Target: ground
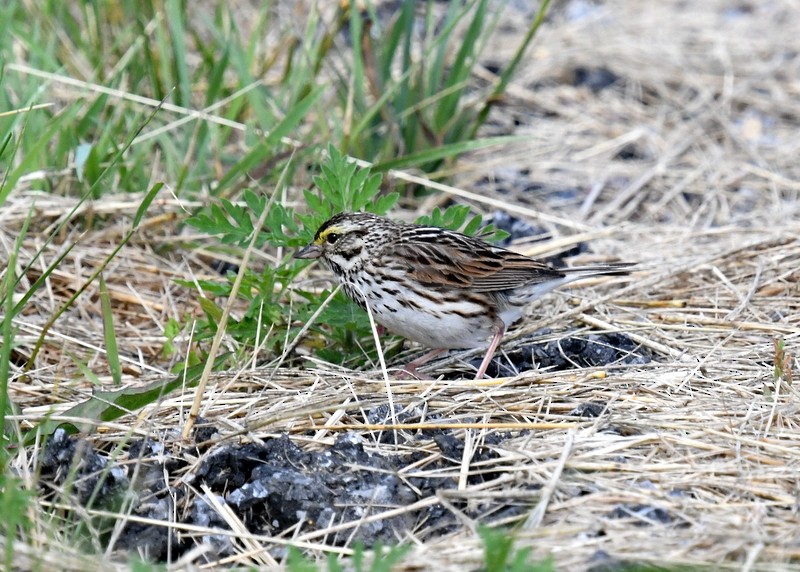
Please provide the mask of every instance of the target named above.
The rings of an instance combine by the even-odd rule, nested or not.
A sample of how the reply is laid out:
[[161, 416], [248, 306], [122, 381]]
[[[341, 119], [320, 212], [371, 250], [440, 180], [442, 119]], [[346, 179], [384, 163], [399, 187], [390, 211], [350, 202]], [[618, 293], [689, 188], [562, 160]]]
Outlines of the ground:
[[[500, 210], [551, 235], [551, 242], [516, 241], [510, 246], [528, 255], [548, 256], [579, 246], [569, 264], [623, 260], [638, 263], [630, 279], [602, 280], [550, 295], [532, 308], [501, 346], [507, 356], [526, 352], [536, 366], [532, 340], [545, 344], [568, 365], [574, 343], [585, 353], [587, 339], [629, 348], [594, 366], [520, 371], [502, 365], [502, 377], [472, 382], [465, 373], [477, 353], [454, 352], [422, 369], [435, 381], [385, 379], [379, 369], [352, 371], [317, 362], [276, 369], [251, 365], [212, 377], [202, 401], [198, 430], [180, 440], [195, 389], [173, 392], [152, 405], [73, 437], [58, 432], [46, 453], [34, 448], [11, 463], [26, 479], [39, 454], [43, 479], [59, 483], [78, 449], [84, 451], [86, 475], [108, 472], [107, 486], [146, 491], [116, 532], [117, 551], [137, 548], [158, 559], [184, 557], [182, 564], [273, 565], [290, 539], [313, 555], [348, 552], [355, 540], [410, 543], [413, 547], [398, 569], [475, 570], [481, 563], [480, 522], [515, 526], [516, 547], [532, 547], [534, 559], [552, 558], [557, 570], [619, 570], [624, 563], [740, 569], [800, 569], [798, 388], [794, 386], [800, 346], [800, 17], [793, 2], [619, 2], [559, 2], [540, 31], [519, 74], [493, 112], [485, 134], [516, 134], [525, 139], [462, 156], [447, 187], [396, 214], [406, 220], [454, 199], [488, 215]], [[88, 355], [89, 365], [104, 361], [100, 304], [95, 296], [57, 320], [32, 372], [21, 370], [47, 317], [86, 280], [125, 232], [142, 196], [97, 200], [90, 208], [110, 223], [86, 236], [70, 253], [19, 321], [9, 393], [27, 424], [62, 414], [97, 390], [88, 377], [75, 376], [73, 354]], [[125, 384], [142, 387], [171, 377], [161, 351], [167, 319], [200, 308], [195, 292], [177, 282], [210, 276], [213, 251], [174, 249], [179, 216], [193, 206], [163, 193], [148, 212], [148, 223], [105, 272], [114, 304]], [[0, 208], [2, 250], [7, 256], [36, 196], [37, 214], [21, 253], [33, 251], [75, 200], [58, 194], [42, 196], [23, 181]], [[513, 3], [473, 82], [491, 82], [493, 65], [506, 61], [532, 13], [524, 3]], [[19, 560], [37, 556], [78, 570], [86, 561], [61, 545], [35, 552], [20, 543]], [[92, 495], [92, 481], [75, 494]]]

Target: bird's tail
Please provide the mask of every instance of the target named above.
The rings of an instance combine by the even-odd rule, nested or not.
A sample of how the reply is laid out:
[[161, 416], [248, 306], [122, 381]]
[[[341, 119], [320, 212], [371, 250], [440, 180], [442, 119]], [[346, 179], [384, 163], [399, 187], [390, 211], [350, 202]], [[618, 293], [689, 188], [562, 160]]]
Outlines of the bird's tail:
[[602, 264], [585, 266], [558, 268], [558, 271], [562, 272], [570, 277], [570, 281], [593, 276], [612, 276], [627, 275], [631, 273], [635, 263], [610, 263], [608, 264]]
[[582, 279], [598, 276], [617, 276], [630, 274], [632, 267], [636, 265], [633, 263], [611, 263], [607, 264], [575, 267], [557, 268], [556, 271], [562, 273], [563, 277], [552, 279], [548, 279], [526, 287], [521, 294], [522, 298], [525, 302], [536, 299], [557, 288]]

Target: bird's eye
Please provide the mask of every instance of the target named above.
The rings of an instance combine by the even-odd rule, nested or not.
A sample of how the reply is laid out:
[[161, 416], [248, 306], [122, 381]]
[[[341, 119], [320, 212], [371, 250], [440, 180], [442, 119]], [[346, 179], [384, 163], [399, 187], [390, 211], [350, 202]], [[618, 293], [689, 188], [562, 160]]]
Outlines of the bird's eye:
[[334, 244], [339, 240], [340, 236], [340, 234], [336, 233], [329, 233], [326, 238], [327, 242], [330, 244]]

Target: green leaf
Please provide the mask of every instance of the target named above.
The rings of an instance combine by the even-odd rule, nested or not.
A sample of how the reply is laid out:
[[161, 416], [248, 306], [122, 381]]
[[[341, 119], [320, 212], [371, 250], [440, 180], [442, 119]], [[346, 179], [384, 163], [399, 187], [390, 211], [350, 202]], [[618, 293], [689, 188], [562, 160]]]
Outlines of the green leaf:
[[169, 318], [165, 326], [164, 331], [165, 342], [163, 347], [162, 354], [163, 357], [168, 358], [175, 354], [174, 340], [180, 333], [182, 329], [181, 325], [175, 318]]
[[[117, 390], [96, 392], [87, 400], [65, 411], [62, 416], [71, 418], [86, 419], [84, 423], [76, 424], [50, 420], [44, 421], [26, 433], [26, 443], [32, 443], [35, 439], [50, 435], [60, 426], [70, 433], [81, 432], [90, 433], [94, 431], [97, 423], [111, 421], [129, 413], [134, 412], [163, 398], [177, 389], [194, 387], [198, 381], [204, 367], [202, 363], [192, 367], [170, 380], [161, 379], [143, 387], [130, 387]], [[231, 354], [224, 354], [215, 359], [215, 367], [219, 367], [228, 360]]]
[[59, 256], [54, 259], [22, 296], [14, 307], [13, 311], [14, 315], [19, 314], [27, 304], [30, 299], [46, 282], [50, 276], [58, 267], [63, 260], [68, 256], [71, 251], [79, 242], [75, 241], [70, 244], [61, 252]]
[[484, 22], [487, 5], [486, 0], [479, 0], [475, 12], [465, 35], [460, 41], [461, 43], [455, 59], [451, 64], [447, 78], [447, 87], [461, 86], [457, 89], [450, 89], [438, 104], [436, 111], [435, 125], [437, 130], [441, 129], [457, 116], [456, 112], [458, 103], [463, 93], [468, 86], [467, 82], [477, 55], [477, 49], [480, 44], [480, 37]]
[[276, 145], [305, 119], [310, 109], [318, 100], [327, 87], [322, 84], [312, 91], [300, 101], [293, 105], [289, 112], [280, 123], [271, 130], [267, 137], [266, 142], [272, 145]]
[[484, 545], [484, 550], [485, 572], [506, 572], [506, 568], [512, 553], [513, 541], [513, 537], [509, 532], [502, 529], [495, 529], [481, 525], [479, 532]]
[[34, 206], [32, 205], [23, 223], [12, 250], [8, 254], [6, 271], [0, 283], [2, 314], [0, 321], [0, 333], [2, 340], [0, 347], [0, 428], [2, 439], [2, 447], [0, 447], [0, 475], [4, 475], [7, 459], [5, 449], [9, 444], [5, 439], [11, 439], [12, 435], [18, 434], [17, 426], [6, 427], [6, 415], [18, 413], [16, 405], [11, 401], [8, 386], [10, 375], [11, 353], [13, 349], [14, 333], [12, 321], [15, 315], [13, 301], [15, 284], [18, 279], [16, 275], [16, 262], [33, 216]]
[[133, 227], [137, 228], [152, 202], [165, 184], [160, 182], [153, 185], [149, 191], [145, 194], [139, 207], [138, 207], [133, 220]]
[[305, 558], [300, 550], [294, 546], [288, 546], [287, 567], [288, 572], [319, 572], [319, 569], [314, 562]]
[[187, 61], [184, 20], [188, 13], [180, 0], [166, 0], [165, 6], [166, 16], [165, 20], [169, 28], [171, 50], [168, 57], [164, 57], [172, 64], [177, 87], [177, 102], [181, 105], [188, 107], [192, 105], [192, 85]]
[[[6, 172], [0, 186], [0, 205], [4, 204], [8, 196], [15, 187], [21, 175], [36, 170], [35, 166], [40, 157], [45, 156], [47, 147], [56, 138], [58, 133], [67, 125], [73, 122], [78, 110], [77, 106], [73, 106], [62, 112], [51, 120], [45, 129], [38, 133], [34, 144], [28, 148], [14, 168]], [[37, 113], [36, 110], [30, 113]]]
[[469, 236], [477, 236], [481, 239], [488, 242], [496, 242], [505, 239], [509, 234], [504, 231], [495, 229], [493, 225], [482, 226], [482, 218], [479, 214], [474, 216], [466, 223], [469, 212], [469, 207], [465, 205], [451, 205], [443, 213], [438, 207], [434, 208], [430, 215], [423, 215], [416, 220], [416, 224], [435, 226], [457, 231]]
[[332, 553], [329, 553], [326, 561], [327, 565], [327, 572], [344, 572], [344, 567], [340, 564], [336, 554]]
[[217, 185], [218, 191], [227, 187], [230, 183], [271, 157], [274, 147], [280, 143], [283, 138], [295, 129], [324, 91], [324, 86], [320, 86], [299, 102], [295, 104], [286, 116], [276, 125], [272, 128], [263, 141], [253, 148], [220, 179]]
[[482, 217], [476, 214], [464, 228], [462, 232], [467, 235], [472, 236], [479, 230], [482, 222]]
[[[33, 500], [36, 494], [34, 488], [28, 489], [23, 480], [15, 476], [13, 472], [3, 470], [0, 474], [0, 512], [3, 516], [0, 526], [0, 534], [4, 538], [13, 538], [28, 535], [19, 533], [28, 531], [33, 527], [29, 516], [33, 514]], [[19, 566], [19, 562], [15, 560], [14, 542], [5, 542], [4, 558], [5, 570], [12, 570]]]
[[316, 213], [310, 222], [315, 227], [335, 213], [345, 211], [367, 211], [383, 215], [398, 202], [399, 194], [395, 193], [380, 196], [382, 178], [380, 174], [372, 174], [370, 168], [360, 168], [332, 145], [328, 145], [328, 160], [320, 166], [321, 173], [313, 178], [319, 194], [308, 190], [304, 193], [311, 212]]
[[530, 136], [503, 136], [474, 140], [461, 141], [424, 150], [391, 160], [385, 161], [372, 166], [377, 171], [386, 171], [392, 169], [401, 169], [418, 166], [426, 163], [448, 158], [453, 158], [467, 152], [510, 143], [530, 140]]
[[72, 362], [80, 371], [83, 376], [95, 386], [100, 387], [103, 385], [97, 375], [90, 369], [88, 365], [72, 352], [67, 352], [68, 357], [70, 358]]
[[113, 321], [113, 312], [111, 306], [109, 294], [103, 273], [99, 274], [99, 293], [104, 331], [104, 337], [106, 348], [106, 355], [112, 379], [115, 385], [121, 384], [121, 367], [117, 343]]
[[200, 297], [199, 301], [201, 308], [208, 316], [215, 323], [219, 321], [222, 317], [223, 310], [218, 306], [211, 300], [205, 297]]

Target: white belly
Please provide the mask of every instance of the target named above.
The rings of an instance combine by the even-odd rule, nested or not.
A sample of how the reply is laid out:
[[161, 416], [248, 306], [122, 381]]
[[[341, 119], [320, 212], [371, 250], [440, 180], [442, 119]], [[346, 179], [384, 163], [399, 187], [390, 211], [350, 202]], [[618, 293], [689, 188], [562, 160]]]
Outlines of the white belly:
[[495, 321], [492, 315], [477, 303], [465, 300], [435, 304], [426, 298], [411, 291], [390, 294], [377, 290], [367, 295], [367, 302], [377, 322], [393, 332], [430, 348], [441, 348], [448, 349], [485, 347], [495, 332]]
[[401, 309], [396, 312], [376, 308], [375, 313], [377, 321], [393, 332], [431, 348], [443, 348], [447, 349], [485, 347], [493, 334], [492, 323], [488, 320], [468, 320], [458, 316], [445, 314], [434, 316], [415, 310], [405, 310]]

